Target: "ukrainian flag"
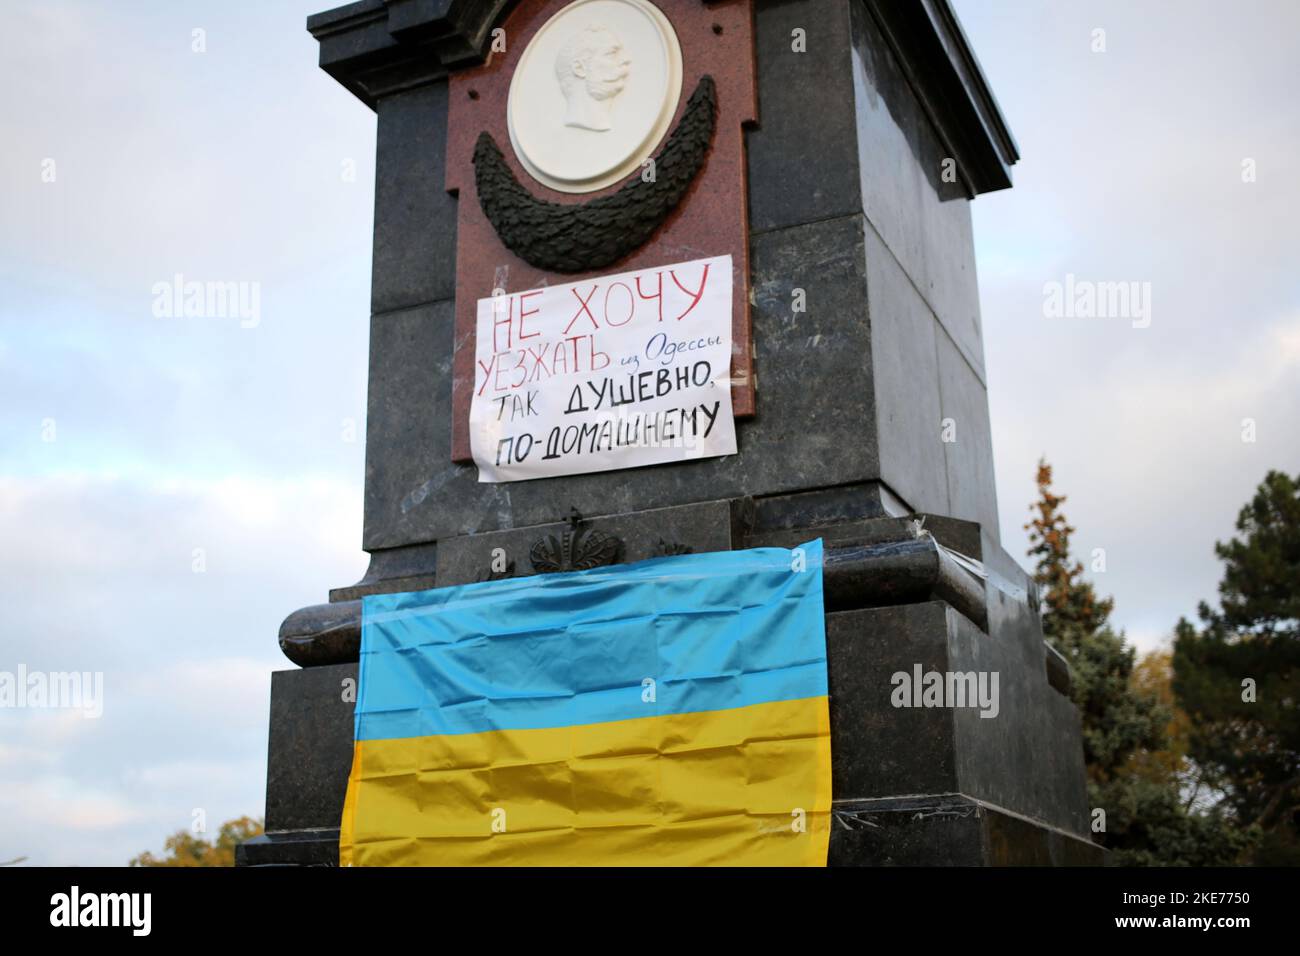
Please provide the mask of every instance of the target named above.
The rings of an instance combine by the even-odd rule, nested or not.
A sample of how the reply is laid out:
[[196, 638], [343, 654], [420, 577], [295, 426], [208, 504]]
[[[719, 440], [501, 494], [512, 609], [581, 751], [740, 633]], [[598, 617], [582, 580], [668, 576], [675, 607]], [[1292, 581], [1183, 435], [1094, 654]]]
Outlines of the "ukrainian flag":
[[340, 865], [825, 865], [831, 801], [830, 745], [822, 584], [822, 545], [820, 539], [792, 550], [771, 548], [665, 558], [574, 573], [560, 573], [365, 598], [353, 761], [341, 828]]

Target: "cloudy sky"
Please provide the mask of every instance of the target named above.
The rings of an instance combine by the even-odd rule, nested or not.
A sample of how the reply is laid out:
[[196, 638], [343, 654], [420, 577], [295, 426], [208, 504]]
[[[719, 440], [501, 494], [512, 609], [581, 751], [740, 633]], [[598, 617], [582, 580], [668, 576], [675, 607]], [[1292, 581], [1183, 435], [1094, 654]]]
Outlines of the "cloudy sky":
[[[269, 671], [287, 666], [274, 641], [282, 617], [363, 574], [360, 544], [374, 116], [315, 67], [316, 46], [302, 25], [320, 0], [254, 2], [9, 2], [0, 56], [0, 670], [103, 671], [103, 717], [53, 710], [0, 710], [0, 861], [24, 855], [34, 864], [119, 864], [190, 824], [197, 809], [212, 822], [262, 812]], [[1176, 619], [1213, 594], [1219, 572], [1211, 549], [1268, 467], [1300, 471], [1300, 191], [1294, 174], [1300, 125], [1294, 105], [1300, 6], [1289, 2], [1068, 3], [956, 0], [957, 9], [1022, 149], [1014, 189], [974, 203], [1003, 538], [1018, 556], [1037, 457], [1053, 462], [1083, 557], [1104, 547], [1107, 567], [1095, 580], [1117, 599], [1116, 620], [1142, 649], [1158, 646]], [[1150, 327], [1122, 318], [1046, 318], [1043, 287], [1066, 279], [1150, 283]], [[241, 319], [159, 317], [153, 288], [175, 278], [259, 283], [257, 307]], [[1256, 441], [1242, 442], [1242, 419], [1254, 419]], [[1254, 160], [1255, 182], [1242, 182], [1245, 159]]]

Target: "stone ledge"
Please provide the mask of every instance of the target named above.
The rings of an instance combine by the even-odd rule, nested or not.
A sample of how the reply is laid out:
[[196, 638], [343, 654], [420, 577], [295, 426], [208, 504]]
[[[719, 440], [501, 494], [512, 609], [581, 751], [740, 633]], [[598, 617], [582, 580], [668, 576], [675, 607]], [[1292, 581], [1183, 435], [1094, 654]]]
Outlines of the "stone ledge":
[[339, 830], [323, 828], [306, 830], [268, 832], [236, 846], [236, 866], [338, 866]]
[[[988, 616], [983, 582], [963, 568], [930, 536], [916, 536], [911, 522], [884, 518], [893, 535], [882, 540], [865, 532], [860, 536], [846, 535], [827, 547], [824, 558], [824, 586], [827, 611], [834, 611], [912, 603], [936, 599], [945, 601], [979, 627], [987, 628]], [[306, 667], [352, 662], [359, 658], [362, 608], [360, 599], [300, 608], [285, 619], [279, 631], [280, 648], [293, 663]], [[460, 585], [474, 579], [468, 576], [497, 540], [519, 541], [518, 531], [476, 536], [472, 542], [476, 554], [462, 553], [455, 564], [444, 563], [436, 580]], [[663, 510], [665, 515], [679, 510], [697, 519], [712, 512], [716, 541], [710, 540], [698, 550], [718, 550], [731, 532], [726, 501]], [[656, 511], [621, 517], [638, 530], [669, 527], [655, 518]], [[779, 537], [793, 540], [787, 547], [820, 535], [824, 529], [783, 532]], [[531, 574], [522, 553], [509, 576]], [[619, 531], [618, 523], [601, 521], [600, 526]], [[452, 555], [445, 547], [439, 554], [440, 563]], [[629, 556], [637, 560], [651, 555], [634, 551]], [[689, 532], [680, 528], [678, 533], [691, 541]]]
[[828, 864], [834, 866], [931, 866], [942, 865], [993, 866], [1104, 866], [1106, 851], [1088, 840], [959, 793], [834, 801]]

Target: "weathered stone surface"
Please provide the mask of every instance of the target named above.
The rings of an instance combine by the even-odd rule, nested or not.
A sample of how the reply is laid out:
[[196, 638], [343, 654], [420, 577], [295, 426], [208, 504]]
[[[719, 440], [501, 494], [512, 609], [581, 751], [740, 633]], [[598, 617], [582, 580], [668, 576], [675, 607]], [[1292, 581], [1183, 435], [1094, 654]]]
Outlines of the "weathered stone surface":
[[751, 499], [753, 514], [752, 524], [755, 532], [774, 531], [832, 525], [836, 522], [885, 517], [905, 517], [912, 511], [887, 487], [878, 481], [863, 481], [827, 488], [800, 491], [787, 494], [766, 495]]
[[[940, 601], [828, 614], [827, 622], [833, 746], [833, 777], [836, 799], [947, 792], [958, 792], [1073, 832], [1087, 832], [1087, 812], [1077, 711], [1043, 677], [1043, 647], [1023, 621], [1013, 620], [1003, 595], [990, 595], [993, 628], [987, 633]], [[976, 707], [894, 707], [892, 674], [911, 673], [918, 664], [923, 671], [998, 674], [997, 716], [983, 717]]]
[[[825, 542], [823, 581], [825, 608], [834, 611], [932, 601], [944, 601], [981, 628], [988, 620], [984, 583], [929, 534], [921, 533], [915, 520], [886, 518], [820, 527], [747, 533], [752, 515], [748, 499], [655, 510], [593, 521], [574, 519], [569, 522], [448, 539], [438, 551], [439, 567], [432, 580], [445, 587], [561, 570], [583, 570], [584, 542], [607, 541], [613, 550], [602, 547], [600, 564], [627, 563], [670, 554], [732, 550], [737, 547], [796, 547], [818, 538]], [[357, 661], [361, 649], [362, 601], [350, 600], [303, 608], [288, 617], [281, 627], [280, 645], [291, 661], [306, 667]], [[380, 582], [392, 591], [398, 583], [424, 580], [410, 577]], [[376, 594], [380, 584], [356, 589]]]
[[[1079, 713], [1062, 690], [1035, 675], [1046, 666], [1047, 648], [1043, 641], [1036, 586], [1013, 558], [986, 536], [982, 556], [989, 577], [987, 586], [989, 634], [996, 637], [997, 666], [1006, 668], [1016, 695], [1008, 700], [1015, 726], [1030, 725], [1033, 737], [1013, 764], [991, 753], [982, 765], [972, 767], [972, 774], [989, 774], [984, 789], [971, 795], [984, 796], [1013, 810], [1023, 805], [1025, 814], [1038, 817], [1075, 833], [1088, 833], [1089, 816]], [[1014, 787], [1019, 795], [1013, 804], [998, 799], [993, 774], [1004, 774], [999, 787]], [[1063, 684], [1068, 688], [1068, 664], [1060, 659], [1067, 672]], [[978, 748], [971, 759], [980, 760]]]
[[[621, 563], [629, 563], [672, 553], [703, 553], [731, 550], [737, 546], [733, 530], [733, 515], [730, 503], [724, 501], [644, 511], [584, 522], [583, 527], [617, 537], [621, 543]], [[437, 577], [440, 587], [486, 580], [491, 572], [495, 551], [508, 563], [510, 577], [526, 576], [537, 573], [530, 560], [530, 550], [535, 542], [551, 537], [557, 538], [570, 528], [565, 522], [447, 539], [440, 550]]]
[[915, 663], [927, 670], [946, 668], [950, 631], [955, 628], [946, 605], [938, 601], [919, 604], [830, 614], [827, 618], [827, 645], [832, 727], [832, 776], [835, 799], [857, 799], [905, 794], [944, 793], [959, 791], [951, 709], [897, 709], [890, 705], [891, 675], [900, 670], [910, 671]]
[[379, 102], [376, 159], [375, 208], [371, 312], [380, 313], [421, 305], [455, 296], [456, 201], [444, 188], [447, 123], [447, 87], [444, 81], [387, 96]]
[[[738, 455], [608, 474], [579, 475], [497, 485], [478, 483], [476, 469], [449, 460], [451, 308], [444, 302], [376, 316], [372, 321], [364, 546], [369, 551], [560, 520], [571, 506], [594, 517], [724, 498], [779, 493], [876, 479], [879, 471], [874, 425], [861, 217], [812, 224], [766, 235], [754, 240], [755, 337], [762, 376], [757, 417], [737, 423]], [[801, 281], [807, 294], [808, 312], [797, 316], [791, 310], [791, 292]], [[827, 386], [812, 385], [812, 375], [823, 377]]]
[[297, 610], [286, 618], [279, 630], [279, 644], [282, 651], [292, 662], [305, 668], [358, 660], [361, 635], [361, 603], [358, 599], [311, 606]]
[[951, 511], [944, 450], [936, 334], [942, 335], [933, 316], [900, 266], [870, 226], [864, 232], [868, 278], [867, 287], [872, 336], [872, 383], [876, 394], [875, 411], [882, 480], [905, 498], [911, 510], [954, 515], [972, 520], [979, 516]]
[[445, 76], [449, 71], [479, 62], [486, 53], [491, 29], [513, 0], [357, 0], [307, 17], [307, 28], [320, 44], [320, 66], [373, 110], [384, 97]]
[[986, 391], [965, 359], [958, 353], [949, 337], [941, 333], [936, 336], [939, 373], [941, 413], [944, 420], [951, 419], [953, 440], [940, 442], [944, 452], [949, 502], [948, 515], [978, 522], [996, 543], [998, 536], [998, 519], [990, 423]]
[[[983, 357], [977, 281], [971, 250], [973, 246], [968, 193], [950, 149], [946, 147], [865, 4], [849, 0], [852, 24], [852, 66], [861, 212], [983, 381]], [[944, 160], [952, 160], [950, 181], [944, 181]]]
[[[755, 234], [851, 215], [862, 211], [854, 110], [854, 79], [849, 67], [850, 39], [849, 4], [843, 0], [787, 0], [756, 3], [756, 59], [758, 72], [760, 123], [747, 137], [751, 231]], [[798, 53], [791, 47], [795, 29], [805, 30], [807, 52]]]
[[345, 681], [357, 681], [356, 663], [273, 672], [272, 676], [265, 827], [266, 831], [287, 831], [339, 826], [352, 753], [354, 702], [345, 699]]
[[991, 804], [958, 793], [836, 802], [828, 856], [831, 866], [1097, 866], [1104, 862], [1104, 851], [1079, 836], [1011, 814]]
[[337, 866], [339, 858], [339, 829], [334, 828], [268, 832], [236, 846], [236, 866], [297, 866], [328, 867]]
[[377, 549], [371, 553], [371, 559], [364, 577], [353, 585], [347, 587], [330, 589], [330, 602], [357, 600], [368, 594], [387, 593], [402, 591], [421, 590], [434, 587], [438, 548], [436, 542], [389, 549]]

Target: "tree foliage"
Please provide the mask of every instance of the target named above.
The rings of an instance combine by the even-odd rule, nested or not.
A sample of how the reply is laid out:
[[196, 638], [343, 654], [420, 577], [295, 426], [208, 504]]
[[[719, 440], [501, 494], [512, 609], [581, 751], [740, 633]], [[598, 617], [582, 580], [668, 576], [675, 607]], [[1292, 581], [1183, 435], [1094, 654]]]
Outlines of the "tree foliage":
[[1241, 825], [1259, 829], [1261, 842], [1255, 861], [1300, 864], [1300, 671], [1300, 479], [1271, 470], [1237, 518], [1235, 536], [1215, 549], [1224, 566], [1218, 610], [1202, 602], [1198, 612], [1200, 628], [1183, 619], [1177, 624], [1173, 658], [1175, 692], [1191, 719], [1189, 752]]
[[1039, 499], [1031, 508], [1029, 555], [1036, 559], [1034, 578], [1043, 590], [1043, 625], [1045, 637], [1071, 663], [1071, 697], [1080, 711], [1091, 806], [1105, 810], [1106, 829], [1094, 837], [1112, 852], [1114, 862], [1130, 865], [1220, 865], [1235, 860], [1246, 841], [1218, 811], [1198, 812], [1184, 796], [1187, 763], [1176, 733], [1179, 719], [1169, 682], [1168, 668], [1155, 661], [1137, 668], [1134, 649], [1109, 624], [1114, 600], [1100, 597], [1070, 550], [1071, 528], [1061, 508], [1067, 498], [1053, 493], [1051, 465], [1040, 461], [1037, 477]]
[[1190, 718], [1178, 704], [1172, 685], [1173, 674], [1171, 650], [1162, 649], [1147, 653], [1139, 660], [1132, 673], [1132, 684], [1139, 693], [1154, 698], [1170, 717], [1162, 732], [1163, 745], [1156, 749], [1141, 749], [1131, 753], [1125, 766], [1126, 774], [1142, 777], [1154, 783], [1174, 779], [1194, 787], [1196, 770], [1188, 757], [1190, 726]]
[[1025, 527], [1030, 533], [1030, 556], [1037, 558], [1034, 577], [1043, 590], [1043, 627], [1046, 638], [1068, 660], [1072, 670], [1072, 696], [1081, 713], [1085, 754], [1090, 780], [1103, 784], [1124, 766], [1130, 755], [1140, 748], [1157, 749], [1163, 744], [1163, 730], [1171, 716], [1154, 696], [1137, 691], [1132, 681], [1136, 652], [1108, 624], [1114, 600], [1097, 596], [1093, 584], [1085, 578], [1083, 565], [1070, 557], [1070, 539], [1075, 529], [1069, 525], [1061, 508], [1066, 498], [1051, 492], [1052, 472], [1047, 462], [1040, 462], [1037, 477], [1040, 498], [1031, 509], [1035, 516]]
[[130, 861], [130, 866], [155, 867], [234, 867], [235, 846], [263, 832], [261, 820], [245, 816], [222, 823], [215, 843], [199, 838], [189, 831], [181, 829], [165, 839], [164, 845], [165, 853], [161, 858], [146, 851]]
[[[1035, 579], [1043, 589], [1045, 609], [1043, 624], [1045, 635], [1056, 644], [1066, 643], [1071, 648], [1077, 646], [1080, 636], [1097, 632], [1106, 626], [1113, 607], [1113, 599], [1099, 599], [1090, 581], [1085, 580], [1083, 564], [1070, 558], [1070, 539], [1076, 529], [1069, 525], [1061, 507], [1067, 499], [1052, 492], [1052, 468], [1046, 461], [1039, 461], [1036, 479], [1040, 499], [1029, 508], [1035, 516], [1025, 525], [1031, 544], [1028, 554], [1036, 560]], [[1057, 646], [1064, 654], [1066, 648]]]

